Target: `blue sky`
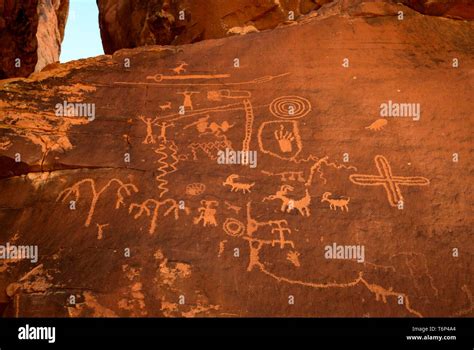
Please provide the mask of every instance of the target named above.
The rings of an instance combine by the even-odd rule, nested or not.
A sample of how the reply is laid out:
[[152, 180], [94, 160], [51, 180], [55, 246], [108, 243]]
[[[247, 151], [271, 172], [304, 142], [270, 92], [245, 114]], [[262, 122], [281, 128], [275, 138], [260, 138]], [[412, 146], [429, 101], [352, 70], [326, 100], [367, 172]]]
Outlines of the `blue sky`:
[[69, 14], [66, 26], [65, 35], [62, 45], [60, 58], [60, 62], [67, 62], [73, 60], [101, 55], [104, 54], [101, 41], [98, 20], [98, 9], [96, 4], [96, 0], [70, 0], [70, 7]]

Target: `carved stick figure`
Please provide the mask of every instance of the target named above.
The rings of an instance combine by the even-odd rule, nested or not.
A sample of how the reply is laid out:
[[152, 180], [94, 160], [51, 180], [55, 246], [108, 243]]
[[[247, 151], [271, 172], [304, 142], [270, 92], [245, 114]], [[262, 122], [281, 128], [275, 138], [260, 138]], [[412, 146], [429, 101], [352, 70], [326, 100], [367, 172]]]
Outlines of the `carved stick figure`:
[[144, 116], [140, 116], [139, 118], [146, 124], [146, 130], [147, 134], [145, 140], [141, 143], [146, 144], [154, 144], [155, 142], [155, 140], [153, 136], [153, 131], [152, 126], [153, 122], [151, 118], [146, 118], [145, 120]]
[[173, 123], [164, 122], [160, 123], [155, 124], [158, 125], [160, 128], [160, 134], [158, 137], [158, 139], [165, 143], [167, 142], [166, 133], [167, 128], [176, 125]]
[[200, 92], [196, 91], [186, 91], [184, 92], [179, 92], [176, 94], [180, 94], [184, 96], [184, 100], [182, 106], [184, 106], [185, 110], [187, 108], [191, 110], [193, 110], [192, 96], [193, 94], [197, 94]]

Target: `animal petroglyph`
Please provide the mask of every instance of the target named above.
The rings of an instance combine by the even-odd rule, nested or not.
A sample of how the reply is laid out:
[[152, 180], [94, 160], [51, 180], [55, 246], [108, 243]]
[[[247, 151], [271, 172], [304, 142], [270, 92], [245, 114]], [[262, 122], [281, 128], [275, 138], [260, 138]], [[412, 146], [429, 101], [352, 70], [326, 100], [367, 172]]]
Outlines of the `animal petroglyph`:
[[172, 106], [172, 103], [169, 101], [163, 104], [160, 104], [159, 106], [162, 112], [163, 111], [170, 110]]
[[201, 202], [202, 208], [201, 206], [198, 210], [200, 215], [193, 220], [194, 224], [199, 224], [202, 220], [204, 228], [208, 225], [215, 226], [217, 226], [216, 215], [217, 211], [215, 208], [220, 204], [216, 201], [212, 200], [202, 200]]
[[[134, 215], [134, 219], [138, 219], [140, 217], [144, 214], [148, 217], [152, 216], [149, 229], [149, 234], [154, 234], [156, 230], [159, 211], [162, 206], [169, 205], [169, 208], [164, 212], [163, 216], [168, 216], [172, 211], [174, 214], [175, 220], [179, 220], [179, 213], [180, 209], [175, 199], [167, 199], [160, 201], [153, 199], [148, 199], [140, 204], [136, 203], [132, 203], [129, 207], [129, 213], [131, 214], [135, 208], [139, 211]], [[185, 208], [184, 211], [189, 215], [189, 208]], [[153, 212], [151, 211], [151, 207], [153, 208]]]
[[192, 196], [198, 196], [204, 193], [206, 189], [206, 188], [205, 184], [201, 183], [191, 183], [186, 186], [185, 191], [186, 194]]
[[294, 187], [284, 184], [286, 185], [282, 185], [275, 195], [271, 195], [264, 198], [263, 201], [270, 200], [275, 200], [280, 199], [282, 202], [281, 211], [284, 212], [290, 213], [293, 209], [297, 209], [299, 213], [303, 216], [310, 216], [309, 206], [311, 202], [311, 197], [309, 193], [307, 188], [305, 188], [305, 196], [300, 199], [296, 200], [289, 198], [287, 195], [289, 191], [294, 191]]
[[430, 184], [429, 179], [422, 177], [411, 177], [393, 176], [389, 162], [383, 155], [377, 155], [375, 158], [375, 162], [379, 175], [375, 175], [353, 174], [349, 176], [350, 181], [357, 185], [366, 186], [383, 186], [386, 192], [389, 204], [394, 207], [405, 201], [401, 193], [400, 186], [425, 186]]
[[[258, 130], [258, 143], [261, 152], [278, 158], [284, 160], [295, 161], [297, 156], [301, 152], [303, 147], [298, 125], [298, 122], [289, 120], [291, 121], [266, 121], [261, 124]], [[273, 140], [275, 144], [273, 146], [269, 140]], [[286, 129], [285, 133], [283, 133], [282, 129]], [[279, 132], [282, 132], [281, 139]]]
[[139, 119], [145, 123], [146, 127], [146, 135], [145, 140], [141, 143], [146, 144], [152, 144], [156, 143], [156, 142], [153, 135], [153, 126], [154, 120], [153, 122], [152, 118], [146, 118], [143, 116], [139, 116]]
[[186, 72], [186, 68], [188, 65], [187, 63], [183, 62], [182, 61], [179, 65], [174, 68], [170, 69], [172, 71], [176, 74], [180, 74]]
[[381, 118], [375, 121], [370, 125], [364, 128], [366, 129], [374, 131], [379, 131], [384, 128], [387, 124], [388, 123], [387, 119]]
[[95, 180], [88, 178], [80, 181], [62, 191], [58, 196], [56, 201], [62, 200], [62, 202], [66, 201], [69, 196], [74, 195], [75, 200], [76, 204], [80, 198], [80, 190], [81, 186], [85, 184], [89, 184], [91, 189], [92, 194], [92, 198], [87, 218], [85, 222], [85, 227], [88, 227], [90, 225], [98, 200], [99, 202], [100, 197], [111, 185], [115, 183], [119, 185], [119, 186], [116, 192], [117, 200], [116, 198], [115, 209], [119, 209], [124, 203], [124, 193], [129, 196], [134, 192], [138, 192], [136, 186], [131, 183], [124, 184], [121, 180], [114, 178], [112, 179], [104, 186], [98, 191], [96, 189]]
[[241, 207], [234, 205], [233, 205], [227, 201], [224, 201], [224, 203], [227, 209], [230, 210], [231, 210], [238, 214], [240, 212], [241, 208]]
[[283, 119], [299, 119], [307, 115], [311, 110], [311, 103], [307, 99], [297, 96], [283, 96], [278, 98], [277, 98], [272, 101], [269, 108], [271, 113], [278, 118]]
[[159, 165], [158, 172], [160, 173], [155, 178], [158, 183], [159, 183], [158, 188], [160, 191], [159, 198], [162, 198], [164, 194], [168, 192], [169, 190], [167, 186], [168, 182], [164, 177], [178, 170], [176, 166], [179, 162], [178, 152], [176, 144], [172, 141], [169, 142], [163, 143], [154, 151], [160, 156], [157, 162]]
[[330, 209], [333, 210], [337, 210], [337, 208], [340, 208], [342, 212], [345, 209], [347, 213], [348, 211], [348, 204], [350, 200], [350, 198], [338, 198], [336, 199], [332, 198], [328, 198], [333, 194], [330, 192], [325, 192], [322, 196], [321, 202], [328, 202], [330, 205]]
[[245, 194], [246, 192], [251, 193], [251, 188], [255, 185], [254, 181], [253, 183], [243, 183], [235, 182], [239, 177], [239, 175], [235, 174], [230, 174], [222, 184], [224, 186], [230, 186], [231, 188], [231, 192], [236, 192], [241, 191]]

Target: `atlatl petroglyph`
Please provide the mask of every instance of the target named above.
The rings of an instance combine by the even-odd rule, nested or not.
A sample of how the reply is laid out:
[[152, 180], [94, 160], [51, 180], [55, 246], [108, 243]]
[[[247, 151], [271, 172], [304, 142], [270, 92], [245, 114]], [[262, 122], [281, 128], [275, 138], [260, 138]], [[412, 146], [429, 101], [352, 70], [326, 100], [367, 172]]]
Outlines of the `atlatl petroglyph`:
[[424, 186], [429, 185], [430, 181], [424, 177], [411, 177], [393, 176], [391, 167], [387, 159], [381, 155], [377, 155], [375, 158], [375, 162], [379, 175], [353, 174], [349, 176], [350, 181], [357, 185], [366, 186], [383, 186], [385, 189], [388, 201], [391, 206], [396, 207], [405, 201], [401, 193], [400, 186]]
[[62, 202], [66, 201], [69, 196], [74, 195], [75, 200], [76, 204], [80, 198], [80, 188], [82, 185], [89, 184], [91, 189], [92, 194], [92, 198], [87, 218], [85, 223], [85, 227], [88, 227], [90, 225], [97, 203], [104, 192], [114, 183], [118, 184], [118, 188], [116, 192], [117, 199], [116, 200], [115, 209], [117, 209], [124, 205], [124, 193], [129, 196], [134, 192], [138, 192], [137, 187], [131, 183], [124, 184], [121, 180], [115, 178], [111, 180], [97, 192], [95, 180], [90, 178], [79, 181], [70, 187], [69, 187], [64, 190], [58, 195], [57, 200], [62, 200]]

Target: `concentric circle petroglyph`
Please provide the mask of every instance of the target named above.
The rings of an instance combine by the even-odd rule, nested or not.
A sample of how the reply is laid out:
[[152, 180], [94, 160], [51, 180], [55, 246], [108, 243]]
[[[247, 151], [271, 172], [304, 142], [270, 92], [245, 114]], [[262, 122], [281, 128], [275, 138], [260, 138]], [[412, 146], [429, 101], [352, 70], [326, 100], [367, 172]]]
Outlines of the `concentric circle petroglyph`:
[[238, 237], [244, 234], [245, 230], [245, 228], [244, 224], [240, 221], [236, 219], [232, 218], [227, 218], [224, 223], [223, 226], [224, 231], [229, 235], [234, 237]]
[[299, 119], [307, 115], [311, 110], [311, 105], [310, 101], [302, 97], [298, 96], [283, 96], [273, 100], [270, 105], [269, 109], [272, 114], [278, 118], [283, 119]]

